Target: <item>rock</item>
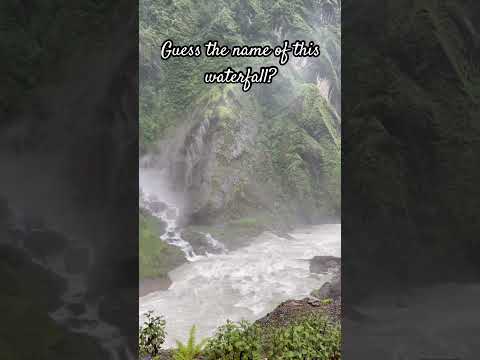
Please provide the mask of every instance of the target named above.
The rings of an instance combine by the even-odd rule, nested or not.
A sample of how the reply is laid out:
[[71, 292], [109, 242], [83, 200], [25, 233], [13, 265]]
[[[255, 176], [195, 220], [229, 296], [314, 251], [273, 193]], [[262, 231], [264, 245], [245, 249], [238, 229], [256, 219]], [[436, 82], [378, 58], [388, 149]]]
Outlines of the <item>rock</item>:
[[317, 298], [313, 297], [309, 297], [308, 299], [307, 297], [307, 303], [313, 306], [319, 306], [321, 305], [321, 301]]
[[67, 272], [74, 274], [82, 273], [87, 271], [89, 266], [89, 250], [86, 248], [73, 248], [69, 249], [65, 255], [64, 261]]
[[329, 282], [324, 283], [319, 289], [312, 291], [311, 295], [319, 299], [331, 299], [336, 300], [341, 297], [341, 279], [340, 274], [338, 274]]
[[212, 253], [217, 253], [221, 252], [221, 249], [214, 247], [209, 241], [206, 235], [202, 233], [190, 230], [184, 230], [181, 234], [182, 238], [186, 241], [190, 243], [194, 250], [197, 255], [203, 255], [207, 252]]
[[340, 321], [341, 313], [340, 299], [336, 300], [337, 301], [326, 302], [309, 297], [301, 300], [289, 300], [282, 303], [276, 308], [274, 310], [255, 322], [258, 325], [264, 327], [278, 327], [287, 325], [295, 322], [295, 321], [311, 314], [321, 314], [336, 322]]
[[156, 219], [157, 221], [156, 220], [157, 225], [155, 229], [157, 234], [162, 235], [166, 232], [167, 227], [167, 223], [160, 219]]
[[331, 256], [316, 256], [310, 260], [310, 272], [320, 274], [324, 274], [330, 271], [334, 271], [339, 269], [341, 264], [341, 259], [337, 257]]
[[149, 205], [151, 210], [156, 213], [164, 211], [167, 207], [167, 205], [163, 202], [155, 200], [155, 201], [150, 202]]

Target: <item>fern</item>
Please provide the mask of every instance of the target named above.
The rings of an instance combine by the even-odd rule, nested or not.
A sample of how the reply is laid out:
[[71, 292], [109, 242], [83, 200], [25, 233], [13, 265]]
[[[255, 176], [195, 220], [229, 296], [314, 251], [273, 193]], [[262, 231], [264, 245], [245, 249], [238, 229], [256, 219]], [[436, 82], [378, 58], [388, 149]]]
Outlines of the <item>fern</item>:
[[200, 343], [196, 344], [196, 328], [194, 324], [191, 329], [189, 334], [189, 338], [186, 344], [184, 344], [177, 340], [177, 348], [174, 353], [174, 360], [192, 360], [196, 359], [196, 357], [200, 355], [203, 349], [207, 339], [202, 340]]

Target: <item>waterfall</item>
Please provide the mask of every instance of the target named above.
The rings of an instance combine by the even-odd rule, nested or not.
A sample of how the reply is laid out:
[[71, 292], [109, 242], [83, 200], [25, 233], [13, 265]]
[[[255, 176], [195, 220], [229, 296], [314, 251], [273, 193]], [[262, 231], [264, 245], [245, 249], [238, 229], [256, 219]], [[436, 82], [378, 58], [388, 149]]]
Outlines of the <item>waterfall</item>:
[[[197, 254], [191, 244], [182, 238], [182, 228], [180, 224], [184, 207], [184, 196], [183, 192], [177, 191], [172, 191], [173, 187], [169, 179], [167, 169], [160, 169], [149, 167], [140, 168], [140, 189], [141, 193], [140, 202], [140, 206], [148, 210], [150, 214], [156, 217], [166, 224], [165, 232], [161, 234], [159, 240], [178, 247], [182, 250], [189, 261], [194, 261], [198, 260], [200, 256], [209, 254]], [[227, 250], [224, 245], [214, 238], [208, 233], [204, 233], [205, 238], [210, 249], [215, 252], [225, 253]], [[195, 146], [200, 146], [197, 142]]]
[[267, 232], [254, 239], [252, 243], [242, 248], [225, 253], [199, 257], [196, 261], [187, 263], [169, 273], [173, 284], [166, 290], [150, 293], [140, 298], [140, 323], [144, 322], [144, 316], [149, 310], [165, 317], [167, 334], [166, 347], [174, 346], [177, 339], [185, 342], [191, 325], [196, 325], [199, 338], [211, 336], [217, 327], [225, 323], [227, 319], [234, 321], [245, 319], [251, 321], [258, 319], [273, 309], [283, 301], [308, 296], [310, 292], [330, 280], [333, 274], [314, 274], [310, 272], [308, 260], [317, 255], [325, 255], [340, 256], [340, 224], [316, 226], [295, 231], [289, 238], [280, 237], [272, 233]]
[[[48, 230], [43, 226], [33, 226], [27, 219], [17, 215], [14, 222], [17, 242], [12, 245], [26, 252], [35, 264], [45, 270], [58, 276], [66, 282], [66, 289], [61, 296], [61, 306], [48, 314], [55, 322], [63, 326], [73, 333], [85, 334], [97, 340], [99, 345], [103, 347], [109, 354], [109, 359], [116, 360], [133, 360], [137, 358], [136, 354], [132, 354], [124, 344], [127, 342], [116, 327], [101, 319], [99, 312], [99, 302], [93, 303], [87, 300], [88, 286], [88, 271], [72, 272], [67, 269], [67, 256], [68, 246], [53, 255], [40, 256], [30, 251], [24, 240], [36, 232]], [[87, 267], [93, 263], [94, 252], [92, 248], [86, 248], [88, 262]], [[83, 311], [75, 311], [71, 309], [79, 304], [84, 306]]]

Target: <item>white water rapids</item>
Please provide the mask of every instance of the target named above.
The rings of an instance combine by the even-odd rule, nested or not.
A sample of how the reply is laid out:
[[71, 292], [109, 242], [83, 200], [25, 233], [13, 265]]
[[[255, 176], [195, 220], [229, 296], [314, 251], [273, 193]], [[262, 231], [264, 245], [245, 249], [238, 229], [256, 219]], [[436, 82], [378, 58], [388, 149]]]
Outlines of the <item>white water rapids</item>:
[[[244, 319], [252, 321], [263, 316], [285, 300], [305, 297], [314, 289], [319, 288], [331, 275], [318, 275], [310, 273], [308, 260], [317, 255], [327, 255], [340, 256], [340, 224], [330, 224], [299, 229], [290, 234], [291, 238], [283, 238], [268, 232], [263, 233], [247, 246], [236, 250], [215, 255], [191, 256], [190, 261], [170, 273], [172, 284], [167, 290], [154, 292], [140, 298], [140, 322], [144, 322], [144, 315], [152, 309], [155, 314], [164, 316], [167, 323], [167, 332], [166, 347], [174, 346], [176, 340], [185, 341], [191, 326], [196, 324], [199, 339], [212, 335], [217, 327], [227, 320], [237, 321]], [[140, 169], [140, 185], [142, 192], [148, 196], [154, 196], [170, 206], [179, 204], [169, 190], [159, 171]], [[175, 224], [168, 224], [174, 231], [176, 236], [167, 241], [178, 244], [188, 255], [188, 248], [178, 236], [178, 229], [174, 230]], [[164, 211], [159, 215], [164, 219]]]

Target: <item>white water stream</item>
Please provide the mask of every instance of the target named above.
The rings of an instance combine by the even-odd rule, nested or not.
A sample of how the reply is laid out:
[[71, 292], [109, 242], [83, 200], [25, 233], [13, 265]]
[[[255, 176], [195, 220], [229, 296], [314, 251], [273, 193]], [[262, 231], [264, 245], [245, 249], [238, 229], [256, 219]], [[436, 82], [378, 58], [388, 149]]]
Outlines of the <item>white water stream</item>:
[[[140, 298], [140, 322], [142, 323], [147, 312], [153, 310], [156, 315], [163, 315], [167, 323], [167, 332], [166, 347], [174, 346], [176, 340], [185, 341], [191, 326], [196, 324], [198, 337], [202, 338], [213, 334], [216, 328], [228, 319], [235, 321], [243, 319], [252, 321], [261, 317], [273, 309], [284, 300], [306, 297], [313, 289], [319, 288], [331, 275], [318, 275], [310, 273], [308, 260], [317, 255], [327, 255], [340, 256], [340, 224], [320, 225], [297, 230], [291, 234], [291, 239], [283, 238], [267, 232], [252, 240], [252, 244], [236, 250], [215, 255], [200, 256], [190, 253], [189, 244], [182, 240], [174, 222], [170, 219], [166, 229], [175, 235], [164, 239], [182, 248], [189, 257], [190, 261], [170, 273], [172, 284], [168, 290], [154, 292]], [[182, 208], [177, 198], [170, 193], [161, 172], [150, 169], [140, 169], [140, 187], [146, 197], [152, 196], [166, 203], [171, 207]], [[165, 220], [166, 210], [154, 214]], [[212, 242], [220, 246], [216, 240], [212, 238]]]
[[[84, 271], [77, 274], [71, 273], [66, 269], [66, 249], [54, 255], [42, 258], [29, 251], [25, 244], [23, 239], [30, 233], [41, 230], [42, 229], [27, 228], [21, 216], [17, 216], [16, 223], [16, 231], [22, 235], [15, 239], [19, 242], [11, 244], [23, 250], [30, 255], [32, 262], [38, 265], [45, 270], [58, 276], [64, 280], [67, 287], [61, 297], [61, 303], [60, 307], [50, 313], [50, 317], [59, 324], [70, 330], [73, 333], [85, 334], [97, 340], [99, 345], [107, 351], [109, 360], [132, 360], [136, 358], [125, 345], [126, 341], [122, 336], [117, 328], [101, 318], [99, 311], [99, 303], [95, 302], [87, 301], [88, 285], [88, 274]], [[71, 305], [77, 305], [82, 303], [85, 307], [84, 310], [77, 313], [71, 310]], [[90, 260], [90, 264], [93, 263], [93, 259], [94, 253], [92, 248], [89, 248]]]

